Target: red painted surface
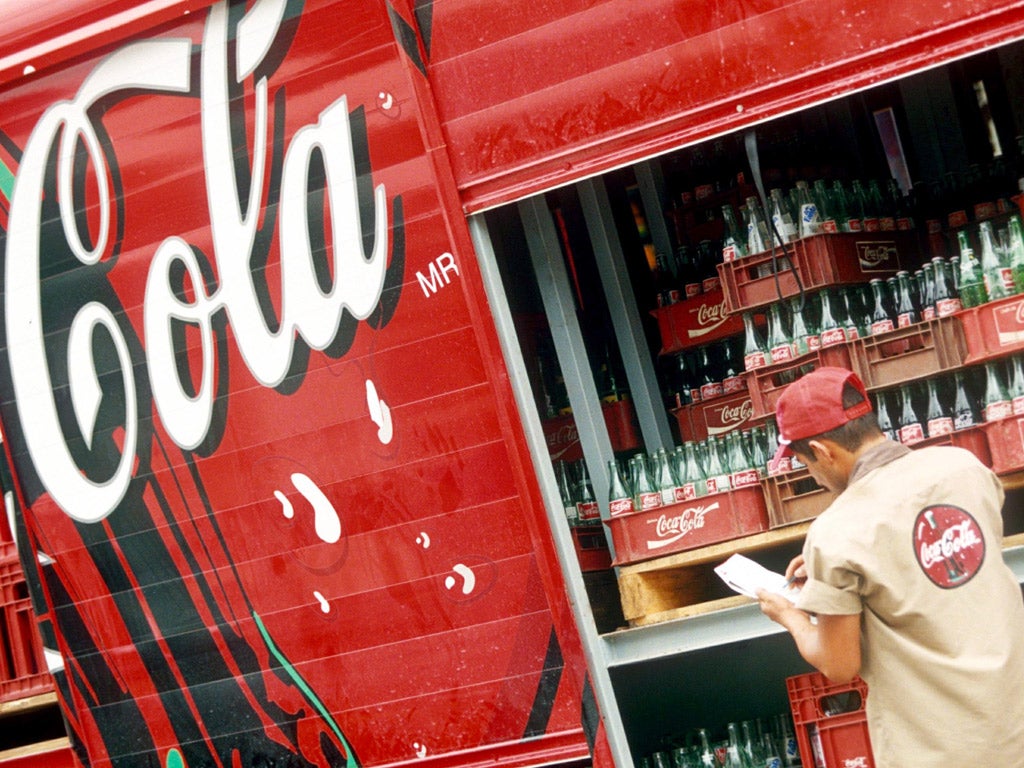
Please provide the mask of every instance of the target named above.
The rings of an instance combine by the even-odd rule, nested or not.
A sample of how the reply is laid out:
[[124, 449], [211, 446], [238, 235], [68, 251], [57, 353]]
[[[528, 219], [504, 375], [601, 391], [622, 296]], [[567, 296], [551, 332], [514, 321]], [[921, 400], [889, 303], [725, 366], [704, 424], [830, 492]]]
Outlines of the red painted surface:
[[21, 754], [0, 759], [0, 765], [4, 768], [77, 768], [80, 764], [75, 760], [72, 750], [67, 746], [45, 748], [25, 754]]
[[[582, 719], [585, 667], [511, 392], [422, 72], [409, 9], [321, 0], [277, 5], [267, 0], [227, 12], [219, 5], [152, 29], [130, 22], [109, 39], [72, 25], [63, 49], [44, 32], [38, 40], [70, 55], [102, 48], [9, 84], [0, 96], [4, 164], [17, 180], [4, 186], [0, 223], [6, 235], [0, 413], [29, 541], [48, 561], [28, 574], [46, 598], [38, 623], [46, 643], [62, 653], [67, 671], [56, 675], [69, 728], [93, 766], [282, 764], [339, 765], [468, 765], [499, 760], [512, 766], [582, 759], [591, 754]], [[76, 163], [51, 162], [62, 150], [77, 150]], [[268, 121], [263, 145], [258, 116], [265, 97]], [[95, 18], [84, 6], [75, 26]], [[257, 16], [280, 7], [285, 18]]]
[[841, 0], [824, 4], [815, 0], [766, 0], [750, 3], [714, 3], [656, 0], [640, 3], [628, 0], [504, 3], [500, 9], [476, 0], [434, 0], [430, 71], [464, 203], [470, 210], [490, 206], [625, 164], [1009, 40], [1024, 35], [1024, 4], [1016, 0], [969, 0], [953, 3], [923, 3], [918, 0]]

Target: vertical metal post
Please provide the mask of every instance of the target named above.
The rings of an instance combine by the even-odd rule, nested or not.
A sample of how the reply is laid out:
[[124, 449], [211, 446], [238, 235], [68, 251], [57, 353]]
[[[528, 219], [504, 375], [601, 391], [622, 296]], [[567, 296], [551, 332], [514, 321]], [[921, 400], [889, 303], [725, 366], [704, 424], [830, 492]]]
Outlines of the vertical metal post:
[[616, 230], [606, 189], [601, 179], [590, 179], [578, 183], [577, 188], [595, 255], [603, 289], [628, 380], [630, 391], [647, 451], [652, 452], [659, 448], [671, 448], [674, 442], [660, 388], [635, 300], [622, 249]]
[[665, 220], [664, 212], [667, 202], [663, 194], [664, 184], [662, 172], [657, 160], [650, 160], [633, 165], [648, 227], [656, 252], [666, 255], [672, 254], [672, 237]]
[[614, 455], [576, 312], [576, 304], [562, 255], [553, 217], [542, 195], [519, 202], [519, 212], [522, 219], [529, 252], [579, 436], [582, 450], [603, 518], [607, 518], [607, 494], [610, 480], [607, 474], [607, 463]]
[[[596, 697], [615, 764], [620, 768], [630, 768], [633, 764], [626, 734], [609, 674], [607, 646], [598, 635], [589, 598], [577, 558], [571, 532], [568, 527], [542, 427], [533, 399], [531, 387], [487, 227], [481, 214], [469, 217], [469, 226], [516, 401], [543, 496], [570, 603], [576, 622]], [[524, 222], [528, 232], [546, 218], [550, 225], [550, 213], [543, 216], [547, 206], [530, 211], [530, 223]], [[551, 260], [561, 261], [556, 241]]]

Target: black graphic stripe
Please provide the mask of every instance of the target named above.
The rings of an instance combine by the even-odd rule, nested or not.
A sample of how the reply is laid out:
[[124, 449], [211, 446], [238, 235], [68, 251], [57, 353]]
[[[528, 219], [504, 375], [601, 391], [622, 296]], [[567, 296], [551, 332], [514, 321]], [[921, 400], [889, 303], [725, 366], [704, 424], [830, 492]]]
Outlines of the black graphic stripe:
[[406, 54], [424, 77], [426, 76], [426, 67], [420, 53], [418, 37], [415, 30], [389, 3], [388, 8], [388, 13], [396, 39]]
[[551, 716], [563, 670], [563, 659], [556, 632], [552, 626], [543, 668], [523, 736], [524, 739], [541, 735], [545, 733]]

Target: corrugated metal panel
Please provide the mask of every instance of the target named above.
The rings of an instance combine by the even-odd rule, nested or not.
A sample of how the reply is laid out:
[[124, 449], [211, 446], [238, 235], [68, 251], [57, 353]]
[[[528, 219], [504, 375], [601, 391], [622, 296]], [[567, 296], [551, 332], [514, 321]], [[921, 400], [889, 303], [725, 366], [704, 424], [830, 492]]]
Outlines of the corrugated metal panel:
[[505, 2], [500, 7], [477, 0], [436, 0], [420, 4], [420, 19], [430, 19], [429, 76], [434, 87], [457, 180], [467, 210], [476, 210], [570, 181], [1019, 37], [1024, 33], [1024, 3], [1001, 0], [965, 0], [954, 3], [922, 3], [918, 0], [759, 0], [723, 3], [700, 0]]
[[63, 0], [59, 3], [41, 3], [27, 4], [13, 0], [0, 0], [0, 18], [5, 19], [0, 31], [0, 86], [14, 82], [70, 59], [99, 49], [113, 42], [173, 20], [213, 4], [211, 0], [150, 0], [146, 3], [129, 0]]

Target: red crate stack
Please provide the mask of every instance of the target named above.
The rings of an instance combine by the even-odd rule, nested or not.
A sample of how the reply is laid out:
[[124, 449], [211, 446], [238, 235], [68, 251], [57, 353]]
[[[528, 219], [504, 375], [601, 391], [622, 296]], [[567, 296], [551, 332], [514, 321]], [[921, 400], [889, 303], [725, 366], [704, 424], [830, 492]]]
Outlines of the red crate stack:
[[865, 283], [873, 278], [893, 276], [918, 249], [913, 233], [899, 232], [878, 233], [845, 233], [823, 234], [803, 238], [773, 251], [768, 251], [718, 265], [728, 309], [734, 313], [768, 306], [783, 298], [795, 297], [801, 290], [812, 291], [832, 285]]
[[736, 490], [711, 494], [688, 501], [613, 517], [604, 523], [610, 528], [616, 553], [615, 565], [631, 564], [768, 530], [767, 509], [763, 493], [758, 484]]
[[22, 571], [17, 557], [8, 557], [0, 562], [0, 654], [0, 702], [17, 700], [52, 690], [52, 679], [48, 672], [36, 626], [35, 617]]
[[865, 706], [868, 695], [867, 685], [859, 677], [849, 684], [842, 685], [830, 683], [822, 674], [816, 672], [787, 678], [787, 687], [802, 764], [806, 768], [844, 768], [853, 765], [863, 768], [874, 768], [874, 761], [866, 721]]

